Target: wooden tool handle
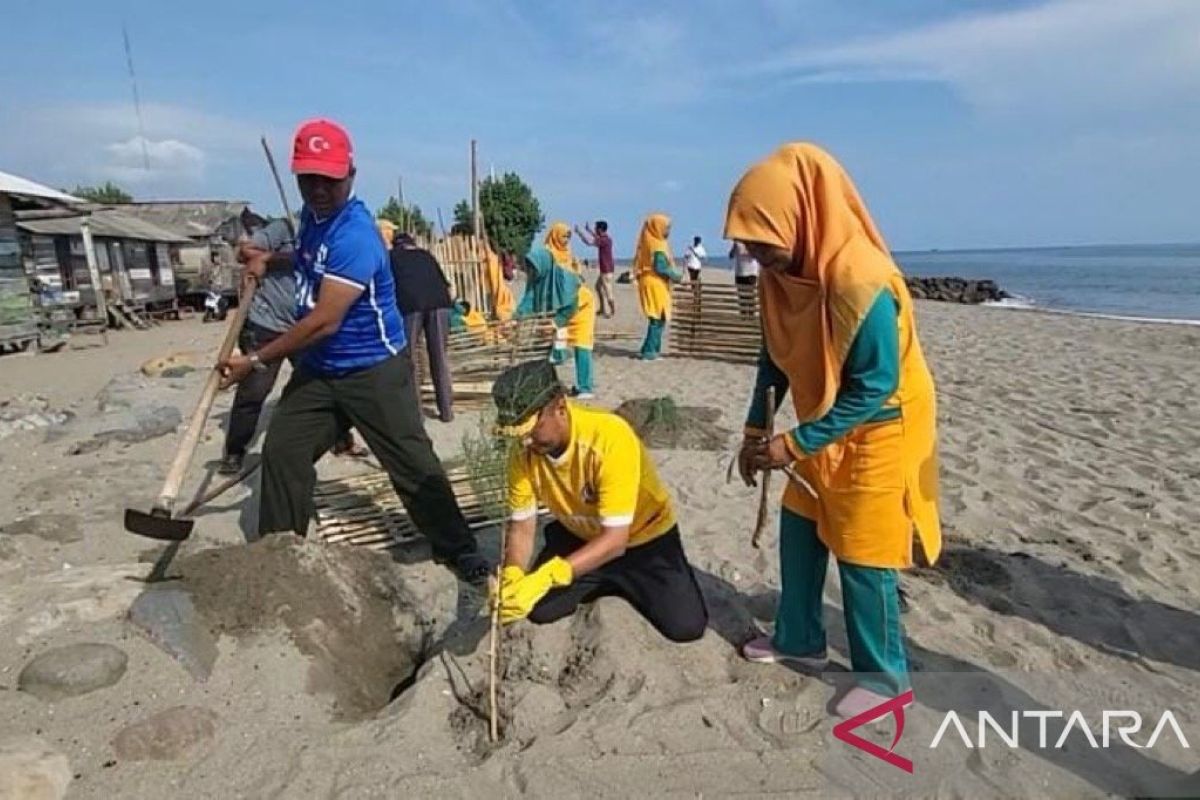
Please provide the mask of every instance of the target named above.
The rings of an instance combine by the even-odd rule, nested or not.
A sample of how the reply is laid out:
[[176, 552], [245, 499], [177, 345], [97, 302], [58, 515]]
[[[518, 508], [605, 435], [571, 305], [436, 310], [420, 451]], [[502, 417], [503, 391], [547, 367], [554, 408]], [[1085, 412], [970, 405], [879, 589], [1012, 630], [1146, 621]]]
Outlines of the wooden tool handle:
[[164, 512], [170, 515], [216, 396], [222, 376], [218, 365], [231, 355], [246, 319], [257, 288], [257, 282], [252, 280], [244, 293], [226, 331], [225, 337], [218, 352], [216, 362], [212, 368], [176, 453], [155, 506], [155, 511]]
[[[762, 535], [765, 529], [768, 513], [771, 470], [764, 470], [762, 477], [761, 491], [755, 526], [752, 536], [751, 544], [756, 549], [760, 548]], [[776, 411], [775, 386], [767, 388], [766, 399], [766, 419], [767, 441], [769, 442], [774, 433], [774, 422]]]

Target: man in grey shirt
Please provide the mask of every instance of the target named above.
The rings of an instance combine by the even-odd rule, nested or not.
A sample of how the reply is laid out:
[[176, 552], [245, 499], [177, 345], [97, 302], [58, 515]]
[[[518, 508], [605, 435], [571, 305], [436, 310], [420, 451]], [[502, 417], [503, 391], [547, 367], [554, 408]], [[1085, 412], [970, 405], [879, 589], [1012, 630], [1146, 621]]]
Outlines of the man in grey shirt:
[[[239, 336], [239, 348], [244, 353], [257, 351], [289, 329], [295, 323], [296, 289], [294, 271], [286, 269], [266, 271], [253, 298], [246, 322]], [[282, 361], [274, 361], [260, 371], [254, 371], [238, 385], [229, 418], [223, 457], [219, 467], [220, 474], [237, 474], [242, 470], [245, 453], [254, 436], [261, 410], [275, 383]], [[259, 250], [282, 254], [289, 253], [294, 246], [287, 223], [276, 219], [257, 231], [239, 247], [239, 260], [246, 250]]]

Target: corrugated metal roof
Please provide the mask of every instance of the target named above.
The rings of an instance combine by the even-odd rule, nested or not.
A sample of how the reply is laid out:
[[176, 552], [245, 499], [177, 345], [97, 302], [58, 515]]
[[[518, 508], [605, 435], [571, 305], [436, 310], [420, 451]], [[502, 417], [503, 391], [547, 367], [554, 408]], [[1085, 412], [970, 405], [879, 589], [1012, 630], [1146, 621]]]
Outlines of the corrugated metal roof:
[[[120, 212], [101, 207], [87, 217], [93, 236], [173, 243], [190, 243], [191, 239], [156, 225]], [[40, 235], [80, 235], [80, 221], [86, 217], [80, 216], [30, 218], [18, 215], [17, 226], [27, 232]]]
[[180, 235], [195, 237], [211, 236], [222, 225], [232, 218], [238, 217], [250, 204], [246, 201], [234, 201], [212, 200], [208, 201], [153, 201], [122, 204], [113, 207], [126, 214], [173, 231]]
[[83, 203], [81, 199], [21, 177], [0, 171], [0, 192], [15, 195], [53, 200], [68, 203]]

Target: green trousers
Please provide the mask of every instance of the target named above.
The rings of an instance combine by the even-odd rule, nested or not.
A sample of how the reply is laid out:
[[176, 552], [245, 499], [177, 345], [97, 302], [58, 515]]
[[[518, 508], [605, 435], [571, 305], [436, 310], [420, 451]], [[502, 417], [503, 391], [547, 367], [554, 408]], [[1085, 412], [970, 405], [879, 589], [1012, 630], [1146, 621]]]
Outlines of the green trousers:
[[[859, 566], [839, 561], [838, 566], [842, 584], [844, 613], [852, 667], [861, 686], [881, 694], [893, 696], [909, 688], [908, 666], [900, 617], [897, 570]], [[783, 508], [780, 528], [781, 596], [777, 612], [773, 646], [781, 652], [794, 655], [805, 655], [823, 652], [827, 648], [822, 599], [830, 552], [818, 538], [815, 522]]]
[[576, 388], [582, 393], [594, 393], [594, 369], [593, 352], [591, 348], [574, 347]]
[[646, 336], [640, 352], [642, 358], [649, 359], [656, 358], [661, 354], [663, 334], [667, 323], [665, 318], [659, 319], [649, 319]]

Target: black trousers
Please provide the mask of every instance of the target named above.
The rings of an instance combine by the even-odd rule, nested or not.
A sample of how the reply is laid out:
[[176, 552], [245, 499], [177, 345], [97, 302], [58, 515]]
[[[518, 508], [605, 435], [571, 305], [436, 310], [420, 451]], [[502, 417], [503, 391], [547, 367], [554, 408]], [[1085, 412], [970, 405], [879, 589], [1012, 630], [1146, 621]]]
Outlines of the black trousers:
[[[416, 353], [418, 334], [423, 335], [434, 388], [439, 417], [443, 423], [453, 420], [453, 386], [447, 351], [449, 331], [450, 310], [446, 307], [424, 311], [408, 312], [403, 315], [409, 352]], [[420, 388], [414, 380], [414, 391], [419, 408], [421, 403]]]
[[[238, 384], [229, 416], [224, 451], [225, 455], [243, 456], [254, 436], [263, 405], [274, 387], [282, 362], [278, 361], [267, 365], [266, 371], [253, 371]], [[260, 349], [283, 334], [247, 322], [240, 333], [238, 345], [242, 353]]]
[[[676, 642], [693, 641], [702, 637], [708, 623], [708, 612], [696, 578], [683, 550], [678, 526], [646, 544], [630, 548], [620, 557], [577, 579], [569, 586], [553, 589], [535, 606], [528, 618], [537, 625], [552, 622], [574, 612], [578, 606], [604, 596], [619, 596], [626, 600], [665, 637]], [[554, 520], [545, 528], [545, 546], [534, 561], [539, 566], [555, 556], [565, 557], [586, 543], [571, 533], [560, 523]]]
[[304, 536], [314, 513], [312, 494], [316, 479], [315, 462], [334, 444], [344, 423], [357, 429], [389, 475], [394, 488], [417, 528], [431, 543], [436, 558], [448, 560], [476, 551], [476, 542], [457, 503], [443, 467], [433, 449], [412, 394], [413, 372], [407, 350], [366, 370], [331, 379], [296, 371], [284, 390], [270, 422], [263, 449], [259, 534], [288, 531]]

